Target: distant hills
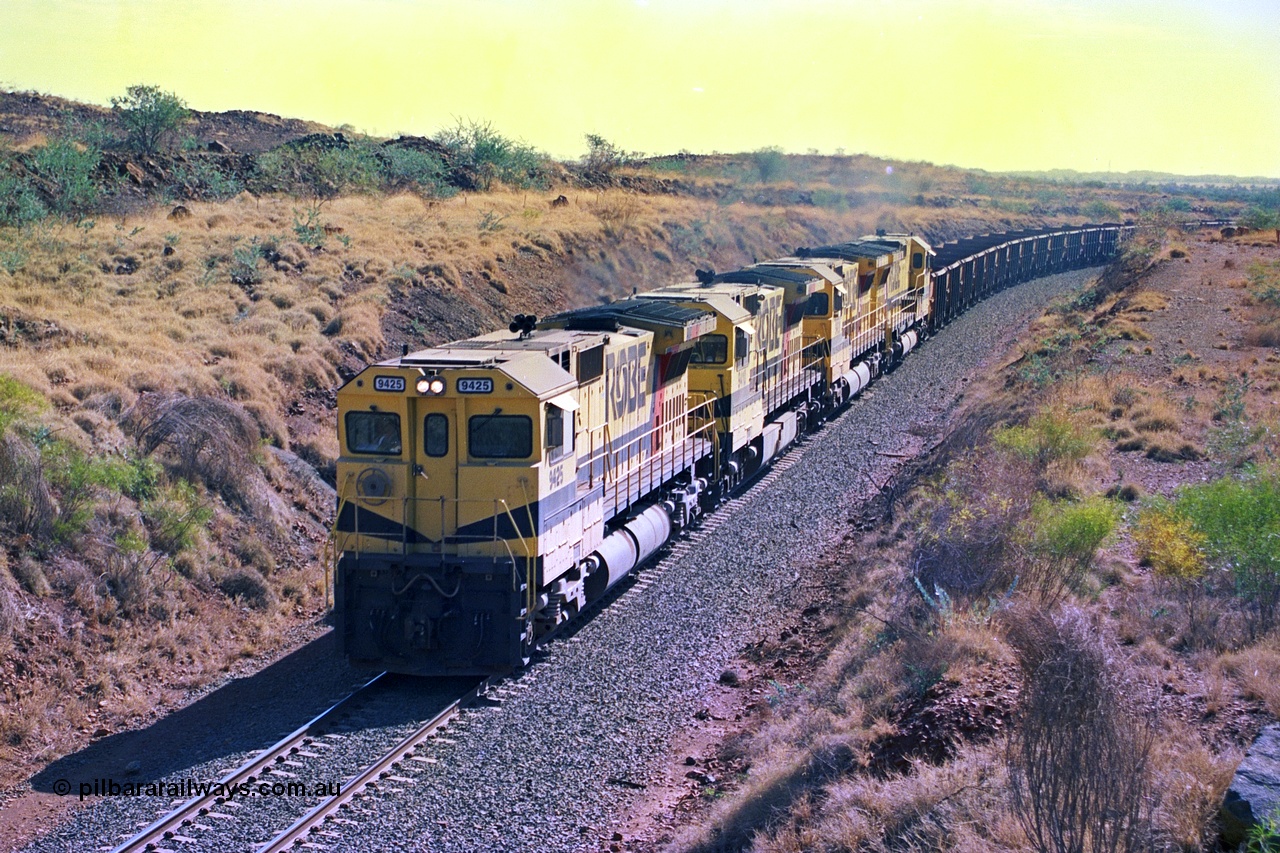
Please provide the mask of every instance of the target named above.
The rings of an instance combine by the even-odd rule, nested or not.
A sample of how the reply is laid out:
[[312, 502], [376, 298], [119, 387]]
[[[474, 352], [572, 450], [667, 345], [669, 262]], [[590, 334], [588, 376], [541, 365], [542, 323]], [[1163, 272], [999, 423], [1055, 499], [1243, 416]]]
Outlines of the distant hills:
[[1109, 184], [1137, 184], [1160, 185], [1174, 184], [1196, 186], [1280, 186], [1280, 177], [1214, 175], [1182, 175], [1171, 173], [1141, 170], [1125, 172], [1084, 172], [1068, 169], [1054, 169], [1042, 171], [1015, 171], [999, 173], [1015, 177], [1075, 184], [1093, 181]]

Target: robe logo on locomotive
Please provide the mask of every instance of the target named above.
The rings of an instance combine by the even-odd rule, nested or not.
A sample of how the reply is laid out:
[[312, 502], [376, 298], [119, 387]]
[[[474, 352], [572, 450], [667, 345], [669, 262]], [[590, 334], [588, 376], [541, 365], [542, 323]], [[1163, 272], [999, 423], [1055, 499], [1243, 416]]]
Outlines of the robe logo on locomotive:
[[635, 344], [618, 353], [610, 352], [606, 358], [606, 370], [611, 379], [609, 393], [611, 418], [616, 420], [641, 408], [645, 405], [648, 380], [648, 344]]

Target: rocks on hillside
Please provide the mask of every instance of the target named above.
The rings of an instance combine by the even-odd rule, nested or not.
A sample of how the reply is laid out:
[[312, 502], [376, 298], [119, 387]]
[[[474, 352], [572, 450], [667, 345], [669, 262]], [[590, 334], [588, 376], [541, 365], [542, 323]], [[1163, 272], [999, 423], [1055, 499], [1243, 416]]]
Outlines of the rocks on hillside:
[[1272, 725], [1262, 730], [1240, 765], [1224, 799], [1221, 815], [1222, 837], [1229, 849], [1233, 849], [1245, 840], [1251, 828], [1262, 819], [1280, 814], [1280, 725]]

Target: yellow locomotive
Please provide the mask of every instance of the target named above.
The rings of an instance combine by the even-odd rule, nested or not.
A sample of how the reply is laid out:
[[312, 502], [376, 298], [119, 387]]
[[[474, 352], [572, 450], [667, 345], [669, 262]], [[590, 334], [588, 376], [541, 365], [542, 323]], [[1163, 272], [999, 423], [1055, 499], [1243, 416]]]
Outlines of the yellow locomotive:
[[[795, 255], [660, 289], [607, 305], [571, 311], [542, 320], [520, 315], [507, 330], [414, 352], [366, 367], [339, 390], [335, 605], [339, 643], [350, 660], [415, 674], [495, 673], [522, 665], [541, 639], [593, 602], [689, 524], [903, 357], [934, 324], [933, 248], [916, 236], [883, 234], [846, 243], [797, 250]], [[1074, 261], [1094, 262], [1116, 243], [1098, 239]]]

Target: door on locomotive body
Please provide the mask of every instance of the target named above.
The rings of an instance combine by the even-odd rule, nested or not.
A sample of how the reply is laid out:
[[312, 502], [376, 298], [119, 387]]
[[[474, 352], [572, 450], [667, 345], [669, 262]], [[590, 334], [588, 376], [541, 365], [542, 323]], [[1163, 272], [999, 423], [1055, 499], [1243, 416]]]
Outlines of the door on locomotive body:
[[412, 537], [404, 525], [412, 523], [404, 511], [412, 488], [412, 445], [406, 438], [407, 398], [404, 392], [406, 377], [382, 366], [374, 366], [353, 383], [361, 388], [367, 383], [382, 394], [378, 397], [364, 390], [347, 393], [339, 429], [341, 456], [338, 461], [339, 545], [340, 550], [376, 553], [400, 553]]
[[458, 498], [459, 444], [456, 396], [425, 396], [410, 400], [411, 439], [415, 442], [411, 454], [417, 465], [413, 479], [413, 516], [416, 530], [440, 551], [445, 542], [456, 536], [459, 521]]

